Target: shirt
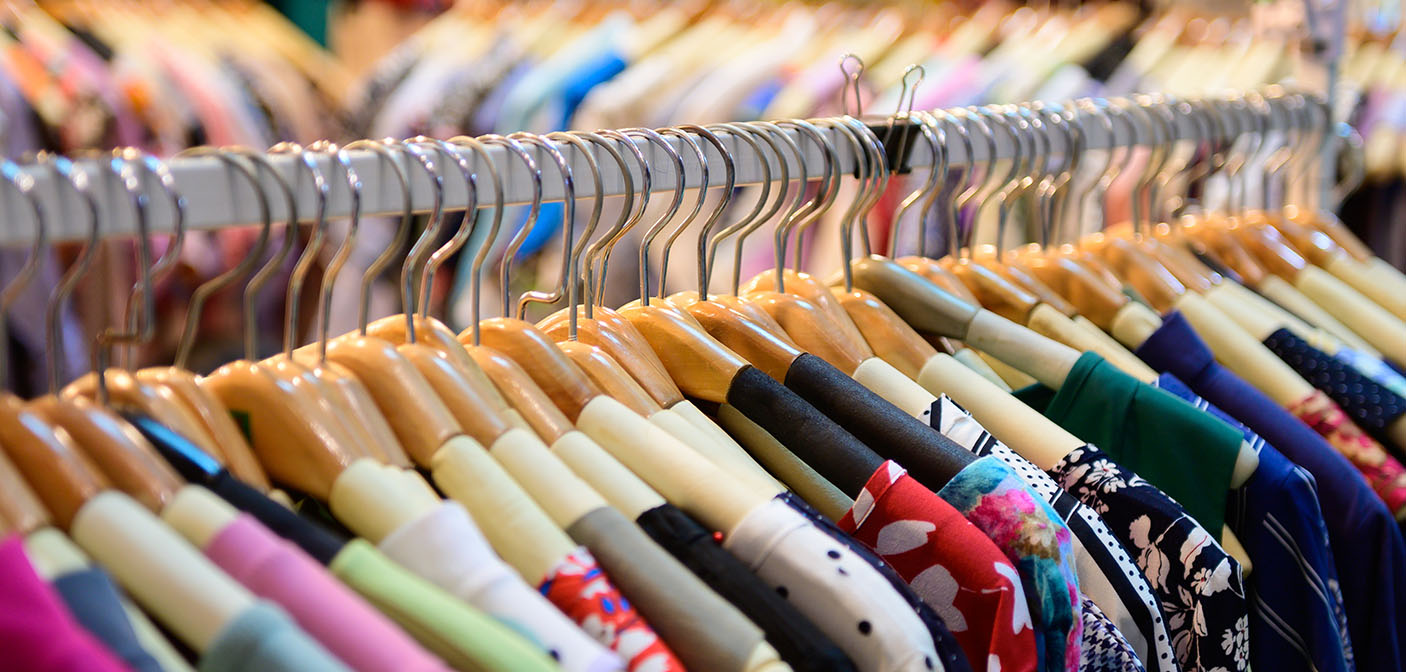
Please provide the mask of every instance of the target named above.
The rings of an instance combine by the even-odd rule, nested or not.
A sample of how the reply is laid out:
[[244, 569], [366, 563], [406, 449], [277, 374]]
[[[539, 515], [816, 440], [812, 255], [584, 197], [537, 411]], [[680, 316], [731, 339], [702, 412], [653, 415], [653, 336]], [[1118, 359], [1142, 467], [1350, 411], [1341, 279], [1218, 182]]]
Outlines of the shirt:
[[682, 672], [685, 668], [606, 576], [588, 550], [579, 547], [551, 570], [538, 589], [547, 599], [599, 641], [606, 644], [626, 661], [631, 672], [677, 671]]
[[328, 574], [325, 569], [293, 545], [280, 539], [247, 514], [242, 514], [217, 533], [203, 551], [215, 564], [254, 593], [279, 605], [305, 630], [340, 659], [359, 670], [445, 670], [444, 664], [426, 652], [373, 608]]
[[1243, 438], [1239, 432], [1174, 396], [1123, 373], [1096, 354], [1084, 352], [1056, 393], [1039, 384], [1017, 391], [1015, 395], [1076, 436], [1103, 449], [1109, 457], [1171, 496], [1205, 529], [1218, 531], [1223, 528], [1225, 505], [1231, 475]]
[[636, 525], [615, 509], [603, 506], [582, 516], [564, 530], [572, 539], [588, 548], [604, 570], [681, 661], [691, 669], [728, 670], [748, 670], [768, 659], [776, 662], [780, 657], [766, 641], [762, 631], [650, 539]]
[[850, 512], [838, 522], [841, 528], [875, 551], [903, 577], [920, 597], [938, 613], [957, 638], [971, 662], [1004, 672], [1040, 670], [1034, 629], [1020, 575], [996, 545], [958, 511], [909, 476], [896, 463], [887, 462], [871, 476]]
[[0, 544], [0, 650], [4, 650], [4, 662], [7, 667], [38, 672], [121, 672], [127, 668], [72, 617], [49, 585], [38, 576], [25, 553], [19, 536], [13, 536]]
[[1165, 316], [1163, 324], [1135, 353], [1152, 367], [1174, 374], [1199, 395], [1245, 424], [1314, 478], [1341, 586], [1355, 660], [1361, 669], [1402, 669], [1403, 661], [1399, 642], [1406, 640], [1398, 614], [1406, 608], [1400, 586], [1406, 585], [1406, 545], [1391, 513], [1345, 458], [1335, 452], [1323, 438], [1252, 386], [1217, 363], [1209, 350], [1182, 315], [1174, 312]]
[[1244, 578], [1250, 610], [1251, 662], [1258, 669], [1315, 669], [1321, 672], [1353, 669], [1353, 655], [1337, 571], [1312, 476], [1292, 463], [1256, 433], [1199, 397], [1171, 374], [1160, 375], [1157, 385], [1237, 428], [1256, 449], [1260, 460], [1255, 471], [1241, 488], [1233, 492], [1228, 503], [1227, 522], [1254, 560], [1255, 570]]
[[636, 521], [642, 530], [715, 591], [736, 606], [765, 632], [767, 640], [776, 648], [786, 663], [799, 672], [829, 670], [842, 671], [855, 669], [853, 664], [837, 646], [792, 604], [780, 596], [718, 544], [708, 531], [676, 507], [665, 504], [643, 512]]
[[456, 669], [495, 670], [537, 670], [541, 672], [558, 669], [555, 663], [538, 647], [512, 629], [453, 597], [392, 561], [364, 539], [352, 539], [333, 559], [328, 568], [338, 579], [355, 591], [447, 664]]
[[944, 394], [932, 406], [928, 416], [934, 428], [979, 456], [993, 456], [1012, 468], [1032, 490], [1046, 501], [1072, 533], [1080, 589], [1110, 621], [1150, 670], [1179, 670], [1159, 603], [1147, 581], [1118, 538], [1092, 509], [1061, 489], [1050, 476], [994, 438], [964, 409]]
[[295, 625], [283, 611], [269, 602], [259, 601], [231, 620], [219, 633], [201, 657], [197, 669], [201, 672], [349, 672], [348, 668]]
[[598, 671], [623, 669], [624, 661], [586, 634], [520, 577], [497, 556], [461, 504], [446, 500], [441, 505], [422, 516], [401, 526], [382, 539], [379, 547], [388, 557], [452, 595], [529, 634], [566, 671]]
[[767, 584], [793, 604], [845, 651], [860, 670], [871, 672], [891, 670], [942, 670], [931, 636], [916, 615], [873, 568], [823, 532], [782, 501], [774, 499], [748, 513], [724, 539], [724, 547], [750, 567]]
[[127, 666], [138, 672], [161, 672], [163, 668], [156, 659], [143, 648], [121, 602], [118, 590], [104, 571], [95, 567], [66, 573], [54, 579], [52, 585], [76, 620]]
[[1164, 493], [1104, 455], [1098, 448], [1090, 445], [1072, 451], [1049, 471], [1064, 488], [1095, 509], [1135, 555], [1139, 565], [1163, 604], [1175, 652], [1184, 669], [1191, 670], [1247, 670], [1249, 651], [1248, 617], [1239, 565], [1215, 541], [1209, 532]]
[[873, 551], [842, 530], [834, 521], [824, 516], [794, 493], [785, 492], [776, 497], [798, 512], [824, 533], [851, 550], [854, 554], [872, 567], [887, 581], [889, 585], [918, 615], [932, 637], [942, 665], [946, 672], [971, 672], [972, 668], [958, 641], [933, 608], [923, 601], [896, 571]]
[[994, 457], [983, 457], [967, 466], [937, 493], [992, 539], [1020, 573], [1043, 658], [1042, 670], [1078, 672], [1082, 633], [1081, 604], [1073, 563], [1072, 536], [1053, 511], [1026, 488], [1014, 471]]
[[1323, 392], [1342, 408], [1357, 425], [1381, 442], [1389, 443], [1384, 430], [1406, 413], [1406, 399], [1376, 382], [1353, 367], [1314, 347], [1286, 329], [1279, 329], [1264, 340], [1265, 345], [1316, 388]]

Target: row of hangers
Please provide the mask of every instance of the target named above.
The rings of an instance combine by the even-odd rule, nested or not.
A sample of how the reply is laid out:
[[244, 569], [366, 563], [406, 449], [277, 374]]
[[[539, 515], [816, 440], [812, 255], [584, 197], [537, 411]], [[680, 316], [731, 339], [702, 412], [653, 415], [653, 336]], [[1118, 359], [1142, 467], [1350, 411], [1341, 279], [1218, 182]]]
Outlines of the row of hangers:
[[[150, 613], [198, 651], [245, 600], [137, 508], [94, 504], [114, 488], [197, 536], [202, 514], [177, 495], [190, 473], [167, 462], [184, 459], [269, 492], [275, 484], [326, 504], [341, 523], [373, 541], [417, 514], [413, 467], [423, 468], [443, 491], [466, 504], [503, 558], [526, 576], [540, 576], [574, 547], [560, 530], [605, 501], [632, 515], [668, 499], [714, 530], [727, 530], [784, 488], [690, 401], [725, 404], [732, 379], [751, 366], [778, 379], [803, 352], [816, 355], [846, 374], [885, 369], [885, 396], [900, 407], [908, 394], [946, 392], [1015, 450], [1045, 469], [1081, 442], [946, 353], [959, 342], [1044, 385], [1059, 388], [1081, 350], [1024, 326], [1045, 305], [1074, 325], [1078, 316], [1113, 334], [1080, 331], [1106, 350], [1132, 346], [1158, 324], [1157, 311], [1179, 307], [1221, 354], [1247, 339], [1211, 294], [1263, 321], [1292, 321], [1234, 286], [1187, 250], [1205, 252], [1250, 282], [1256, 267], [1292, 273], [1291, 249], [1313, 258], [1359, 251], [1331, 218], [1313, 207], [1249, 210], [1233, 198], [1229, 213], [1195, 212], [1179, 179], [1189, 163], [1244, 187], [1252, 157], [1264, 150], [1278, 162], [1264, 181], [1294, 182], [1322, 135], [1294, 123], [1314, 101], [1299, 94], [1272, 91], [1226, 101], [1137, 100], [982, 108], [932, 113], [902, 109], [891, 122], [915, 125], [939, 166], [902, 204], [921, 213], [995, 208], [1003, 224], [1027, 202], [1049, 239], [1016, 250], [957, 248], [897, 258], [876, 253], [867, 240], [867, 219], [893, 175], [881, 136], [855, 117], [601, 131], [274, 147], [299, 157], [297, 180], [312, 180], [318, 195], [311, 240], [296, 261], [287, 292], [283, 350], [260, 360], [252, 303], [292, 252], [293, 213], [275, 250], [270, 201], [281, 198], [295, 214], [294, 187], [259, 151], [208, 151], [255, 189], [263, 219], [251, 255], [195, 292], [174, 366], [129, 370], [126, 356], [109, 368], [106, 353], [150, 338], [156, 318], [151, 291], [180, 253], [186, 208], [163, 162], [121, 151], [94, 173], [61, 157], [43, 157], [87, 217], [89, 245], [64, 275], [50, 300], [49, 325], [88, 269], [103, 228], [93, 182], [116, 178], [128, 195], [138, 223], [139, 277], [123, 324], [98, 335], [94, 372], [65, 385], [54, 368], [49, 395], [32, 400], [0, 398], [0, 522], [6, 531], [33, 534], [57, 525], [113, 572]], [[476, 219], [443, 211], [445, 181], [462, 179], [472, 199], [486, 182], [498, 200], [488, 204], [491, 241], [501, 233], [503, 182], [487, 151], [496, 145], [527, 167], [536, 195], [526, 224], [514, 233], [496, 269], [508, 288], [516, 247], [536, 223], [544, 179], [559, 178], [565, 195], [562, 235], [561, 281], [548, 292], [528, 292], [456, 335], [429, 313], [435, 270], [463, 246]], [[329, 282], [316, 292], [317, 336], [306, 344], [298, 335], [304, 284], [327, 238], [329, 200], [350, 199], [349, 233], [323, 275], [335, 278], [357, 236], [362, 185], [347, 154], [358, 147], [373, 151], [392, 168], [406, 200], [396, 237], [363, 278], [358, 330], [339, 336], [328, 334]], [[1082, 200], [1074, 166], [1081, 131], [1078, 108], [1152, 149], [1135, 185], [1135, 225], [1077, 239], [1079, 212], [1094, 209], [1122, 165], [1110, 156], [1090, 197]], [[649, 223], [639, 255], [641, 299], [613, 310], [598, 301], [614, 244], [644, 219], [656, 173], [641, 146], [664, 152], [677, 177], [666, 214]], [[246, 357], [201, 377], [185, 369], [204, 299], [243, 281]], [[831, 283], [787, 264], [787, 250], [836, 203], [842, 177], [854, 168], [860, 192], [844, 209], [841, 243], [850, 262]], [[429, 224], [406, 253], [399, 272], [405, 314], [370, 320], [368, 295], [374, 279], [392, 267], [411, 234], [410, 174], [421, 170], [436, 186]], [[722, 239], [744, 239], [770, 225], [776, 245], [776, 268], [715, 293], [709, 278]], [[664, 296], [650, 269], [651, 249], [663, 235], [661, 267], [680, 236], [697, 229], [698, 289]], [[862, 445], [843, 456], [786, 446], [851, 497], [885, 457]], [[737, 168], [724, 135], [770, 157], [756, 201], [742, 218], [724, 226]], [[954, 134], [962, 142], [991, 142], [996, 128], [1018, 139], [1009, 168], [947, 165], [942, 149]], [[627, 191], [619, 217], [604, 223], [599, 197], [581, 221], [574, 185], [619, 170]], [[173, 203], [172, 241], [153, 262], [144, 182], [155, 179]], [[2, 173], [32, 208], [36, 260], [44, 252], [48, 222], [25, 172], [10, 163]], [[687, 164], [727, 175], [719, 202], [686, 193], [682, 179]], [[947, 479], [973, 457], [965, 453], [913, 456], [906, 466]], [[1165, 131], [1169, 114], [1195, 114], [1203, 131], [1188, 147]], [[189, 440], [184, 458], [153, 447], [153, 422]], [[489, 246], [476, 250], [470, 279], [476, 317]], [[521, 319], [526, 304], [566, 302], [566, 307], [535, 325]], [[825, 159], [818, 170], [801, 159], [801, 143], [815, 144]], [[851, 145], [858, 166], [841, 166], [832, 136]], [[1289, 130], [1295, 141], [1266, 150], [1269, 129]], [[33, 275], [27, 271], [3, 291], [2, 309]], [[565, 146], [587, 159], [587, 175], [573, 171]], [[1254, 470], [1248, 451], [1235, 470], [1241, 480]], [[260, 174], [274, 177], [279, 189], [264, 193]], [[1155, 311], [1123, 296], [1131, 286]], [[665, 412], [673, 429], [644, 422]], [[722, 166], [709, 164], [707, 145], [722, 155]], [[849, 254], [856, 229], [864, 255]], [[447, 243], [433, 247], [444, 231], [457, 225]], [[330, 176], [316, 158], [332, 155]], [[955, 185], [939, 179], [956, 169]]]

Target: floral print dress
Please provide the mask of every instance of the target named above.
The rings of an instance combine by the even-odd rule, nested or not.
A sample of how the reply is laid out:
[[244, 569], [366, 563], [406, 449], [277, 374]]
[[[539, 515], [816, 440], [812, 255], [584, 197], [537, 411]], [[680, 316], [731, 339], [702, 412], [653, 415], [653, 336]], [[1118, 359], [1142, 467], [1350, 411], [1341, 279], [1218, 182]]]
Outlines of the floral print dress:
[[1081, 616], [1082, 607], [1075, 570], [1071, 533], [1044, 501], [1035, 496], [1012, 469], [996, 458], [982, 457], [963, 468], [937, 493], [994, 541], [1020, 573], [1034, 621], [1041, 652], [1043, 670], [1076, 672], [1079, 668], [1083, 624]]
[[1091, 445], [1073, 450], [1049, 471], [1062, 487], [1095, 509], [1123, 540], [1161, 601], [1177, 657], [1184, 669], [1223, 672], [1248, 670], [1249, 656], [1248, 612], [1239, 564], [1220, 547], [1214, 538], [1174, 501], [1152, 485], [1106, 457], [1099, 449]]

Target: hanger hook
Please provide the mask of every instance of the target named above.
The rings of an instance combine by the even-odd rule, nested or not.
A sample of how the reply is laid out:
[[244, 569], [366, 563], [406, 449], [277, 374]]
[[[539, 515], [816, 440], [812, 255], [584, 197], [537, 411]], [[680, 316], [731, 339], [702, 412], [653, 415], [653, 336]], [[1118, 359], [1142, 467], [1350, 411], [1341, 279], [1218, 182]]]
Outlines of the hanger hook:
[[[573, 131], [569, 134], [584, 138], [606, 152], [614, 162], [624, 187], [625, 197], [619, 216], [610, 228], [592, 243], [590, 239], [598, 225], [603, 208], [604, 195], [598, 188], [591, 219], [582, 235], [578, 239], [571, 266], [571, 279], [573, 283], [580, 281], [584, 292], [584, 302], [579, 298], [569, 308], [574, 315], [578, 305], [584, 304], [585, 319], [593, 319], [596, 295], [594, 283], [599, 280], [593, 273], [593, 256], [614, 237], [624, 230], [631, 217], [636, 197], [634, 179], [624, 157], [604, 131]], [[630, 148], [643, 170], [644, 158], [634, 143], [625, 138], [623, 143]], [[574, 331], [570, 338], [576, 339]]]
[[[45, 259], [48, 245], [48, 229], [43, 206], [35, 192], [36, 182], [33, 176], [12, 160], [0, 158], [0, 173], [28, 206], [29, 215], [33, 223], [34, 231], [30, 253], [13, 279], [0, 292], [0, 335], [7, 334], [7, 325], [10, 308], [37, 274], [41, 261]], [[0, 338], [0, 390], [9, 389], [8, 371], [10, 360], [8, 338]]]
[[[171, 241], [164, 252], [153, 265], [151, 271], [152, 288], [174, 270], [184, 245], [186, 233], [186, 199], [176, 191], [173, 177], [166, 163], [155, 156], [134, 148], [114, 149], [115, 156], [119, 151], [124, 160], [142, 168], [146, 178], [155, 177], [159, 186], [166, 196], [170, 206], [172, 234]], [[134, 333], [138, 331], [137, 314], [132, 310], [142, 296], [144, 286], [138, 281], [133, 287], [124, 311], [124, 322], [128, 330]], [[123, 354], [123, 366], [130, 367], [136, 341], [129, 340]], [[142, 328], [143, 333], [153, 334], [152, 324]], [[150, 334], [143, 339], [150, 340]]]
[[641, 187], [638, 193], [639, 207], [631, 213], [636, 192], [631, 171], [622, 168], [622, 175], [627, 193], [627, 205], [622, 208], [620, 217], [616, 224], [609, 232], [598, 239], [586, 252], [587, 317], [592, 318], [593, 305], [603, 305], [605, 283], [608, 279], [608, 257], [615, 244], [642, 219], [648, 206], [652, 189], [652, 166], [637, 144], [622, 132], [614, 130], [600, 130], [598, 134], [622, 144], [635, 159], [640, 169]]
[[280, 143], [271, 148], [270, 153], [297, 153], [298, 161], [311, 177], [316, 197], [314, 228], [309, 242], [295, 264], [287, 287], [283, 352], [285, 358], [290, 359], [298, 341], [298, 330], [300, 317], [302, 288], [308, 275], [320, 252], [326, 237], [327, 220], [326, 215], [327, 204], [330, 188], [318, 164], [316, 154], [295, 143]]
[[[501, 316], [508, 317], [510, 313], [510, 261], [516, 255], [537, 219], [543, 199], [543, 185], [541, 169], [531, 153], [514, 137], [491, 134], [478, 138], [484, 143], [502, 146], [521, 160], [527, 169], [533, 185], [533, 197], [526, 217], [522, 225], [511, 237], [499, 262], [501, 301]], [[488, 238], [484, 243], [485, 249], [491, 249], [496, 242], [496, 235], [500, 230], [503, 207], [498, 207], [495, 211], [493, 224]], [[475, 264], [481, 265], [486, 256], [486, 252], [475, 258]]]
[[[97, 378], [97, 389], [100, 403], [106, 407], [110, 402], [105, 376], [112, 346], [119, 343], [149, 341], [154, 333], [155, 301], [152, 285], [152, 269], [149, 212], [149, 199], [143, 189], [139, 175], [135, 172], [131, 158], [136, 155], [120, 149], [113, 152], [112, 158], [108, 162], [108, 168], [127, 194], [133, 207], [137, 231], [137, 264], [139, 269], [142, 297], [142, 312], [138, 319], [143, 327], [129, 331], [107, 327], [101, 330], [95, 338], [92, 356], [94, 372]], [[90, 268], [90, 264], [84, 264], [85, 271]], [[75, 286], [78, 278], [73, 277]]]
[[[496, 240], [501, 227], [505, 202], [505, 196], [502, 178], [488, 149], [486, 143], [468, 136], [457, 136], [448, 140], [452, 144], [468, 148], [474, 151], [488, 172], [493, 187], [494, 203], [489, 219], [490, 225], [486, 240], [482, 241], [474, 252], [470, 267], [471, 326], [473, 343], [476, 347], [481, 344], [479, 324], [481, 313], [482, 270]], [[466, 213], [466, 217], [477, 220], [476, 214]]]
[[[177, 157], [213, 157], [226, 165], [232, 173], [241, 177], [248, 183], [258, 205], [260, 228], [259, 236], [253, 246], [240, 262], [228, 270], [203, 283], [194, 290], [188, 304], [184, 326], [173, 363], [177, 368], [186, 369], [199, 328], [204, 306], [210, 297], [252, 271], [255, 265], [267, 248], [272, 225], [272, 219], [269, 201], [255, 173], [238, 161], [233, 152], [238, 150], [222, 150], [206, 147], [200, 147], [180, 153]], [[252, 301], [246, 299], [244, 317], [244, 342], [246, 359], [253, 360], [255, 347], [255, 331], [253, 321]], [[288, 187], [265, 160], [260, 166], [272, 172], [286, 191]], [[293, 205], [290, 192], [288, 205], [291, 213]]]
[[[644, 128], [630, 128], [623, 131], [626, 135], [639, 135], [664, 152], [673, 165], [675, 178], [674, 194], [668, 209], [651, 225], [642, 238], [638, 252], [640, 291], [640, 302], [647, 307], [651, 298], [648, 286], [649, 268], [648, 250], [654, 238], [680, 210], [686, 185], [684, 164], [681, 155], [664, 137], [660, 132]], [[682, 135], [698, 157], [703, 178], [708, 178], [708, 165], [700, 147], [683, 133]], [[701, 209], [701, 199], [689, 217], [695, 217]], [[608, 255], [613, 246], [604, 253]]]
[[71, 188], [84, 205], [89, 224], [89, 233], [85, 246], [75, 261], [62, 276], [46, 307], [46, 318], [49, 371], [50, 394], [57, 394], [61, 381], [60, 363], [64, 356], [62, 327], [60, 316], [63, 306], [76, 287], [78, 282], [91, 268], [99, 242], [100, 226], [98, 203], [91, 192], [91, 178], [83, 168], [77, 168], [69, 158], [41, 152], [39, 158], [63, 179], [56, 181]]
[[407, 325], [407, 340], [411, 343], [418, 342], [414, 317], [419, 306], [416, 291], [416, 282], [420, 276], [418, 270], [425, 263], [442, 228], [444, 220], [444, 179], [439, 165], [418, 142], [423, 139], [418, 137], [399, 144], [420, 166], [430, 183], [432, 192], [432, 205], [427, 224], [416, 238], [402, 263], [399, 281], [403, 312]]
[[938, 125], [935, 117], [925, 112], [918, 112], [917, 116], [921, 134], [928, 144], [933, 160], [926, 180], [916, 189], [907, 195], [900, 203], [892, 219], [892, 229], [890, 236], [888, 254], [889, 258], [897, 258], [898, 245], [901, 238], [902, 224], [909, 210], [920, 201], [924, 201], [917, 218], [920, 251], [925, 249], [926, 227], [926, 216], [939, 190], [939, 180], [947, 174], [947, 153], [943, 150], [946, 140], [945, 132]]
[[[793, 128], [806, 135], [821, 149], [823, 160], [823, 173], [815, 197], [799, 207], [793, 206], [790, 212], [779, 221], [774, 233], [774, 244], [775, 262], [779, 275], [784, 266], [786, 244], [795, 230], [797, 239], [832, 207], [841, 185], [841, 173], [838, 169], [839, 162], [838, 153], [829, 133], [823, 131], [815, 124], [803, 119], [793, 119], [780, 123]], [[796, 266], [800, 265], [800, 250], [799, 245], [797, 249]], [[743, 233], [739, 241], [739, 247], [747, 235], [750, 231]], [[804, 186], [797, 198], [797, 204], [804, 195]], [[778, 279], [778, 292], [784, 292], [783, 286]], [[821, 120], [822, 125], [833, 128], [831, 124]]]
[[392, 151], [392, 146], [403, 155], [405, 151], [402, 144], [392, 139], [378, 140], [357, 140], [343, 147], [347, 152], [363, 149], [373, 151], [382, 163], [389, 166], [400, 191], [402, 203], [401, 214], [394, 238], [374, 260], [363, 274], [359, 287], [358, 329], [361, 336], [367, 335], [372, 289], [377, 278], [392, 264], [407, 241], [414, 215], [412, 198], [407, 171]]
[[[691, 151], [699, 166], [700, 182], [705, 187], [700, 189], [692, 210], [675, 228], [681, 230], [689, 226], [701, 213], [707, 197], [706, 185], [710, 183], [710, 164], [701, 144], [685, 131], [675, 127], [661, 129], [661, 134], [679, 138]], [[661, 218], [644, 235], [641, 245], [641, 273], [642, 293], [641, 300], [646, 306], [650, 292], [647, 286], [647, 277], [648, 273], [647, 258], [656, 237], [666, 229], [669, 222], [669, 218]], [[659, 297], [663, 299], [663, 293], [667, 280], [667, 257], [661, 255], [661, 263], [659, 275]], [[686, 174], [680, 162], [679, 179], [680, 190], [686, 185]]]
[[466, 243], [472, 230], [472, 222], [476, 216], [478, 201], [478, 175], [470, 164], [467, 156], [455, 149], [454, 145], [441, 139], [425, 138], [421, 143], [433, 146], [446, 161], [453, 161], [458, 168], [465, 187], [466, 202], [453, 236], [431, 254], [421, 270], [419, 280], [420, 315], [424, 318], [428, 318], [435, 277], [439, 268]]
[[[789, 175], [785, 159], [780, 153], [779, 145], [773, 140], [764, 136], [761, 130], [752, 126], [739, 123], [720, 123], [711, 125], [711, 128], [726, 132], [749, 146], [758, 159], [762, 177], [759, 196], [751, 210], [735, 222], [715, 232], [707, 224], [700, 233], [697, 240], [699, 248], [699, 300], [708, 300], [711, 294], [708, 290], [714, 266], [716, 251], [721, 240], [747, 226], [761, 215], [769, 200], [772, 189], [773, 172], [771, 168], [771, 156], [778, 158], [784, 181]], [[762, 138], [764, 143], [771, 149], [772, 154], [768, 155], [756, 138]], [[777, 199], [778, 207], [781, 201]]]
[[860, 83], [865, 67], [864, 61], [854, 53], [845, 53], [839, 63], [839, 67], [847, 82], [841, 91], [841, 112], [847, 114], [849, 110], [848, 98], [852, 91], [855, 100], [853, 117], [863, 117], [862, 101], [860, 94]]
[[347, 233], [326, 268], [319, 287], [318, 302], [318, 362], [326, 362], [326, 350], [330, 332], [331, 308], [332, 293], [337, 279], [354, 249], [359, 232], [363, 183], [351, 164], [347, 150], [327, 141], [319, 141], [309, 146], [309, 151], [331, 153], [334, 159], [334, 165], [341, 167], [349, 198], [349, 221]]

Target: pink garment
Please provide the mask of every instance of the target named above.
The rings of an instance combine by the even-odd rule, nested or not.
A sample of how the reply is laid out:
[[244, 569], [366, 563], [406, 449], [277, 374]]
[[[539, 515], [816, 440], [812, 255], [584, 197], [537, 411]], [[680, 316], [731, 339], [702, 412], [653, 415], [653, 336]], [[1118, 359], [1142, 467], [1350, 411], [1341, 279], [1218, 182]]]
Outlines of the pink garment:
[[77, 623], [50, 586], [37, 575], [24, 552], [20, 539], [17, 535], [0, 544], [0, 668], [38, 672], [123, 672], [129, 669]]
[[252, 592], [283, 607], [303, 629], [349, 667], [363, 671], [449, 670], [442, 662], [427, 652], [373, 608], [335, 579], [319, 564], [294, 545], [279, 538], [246, 513], [223, 528], [204, 550], [206, 556]]

